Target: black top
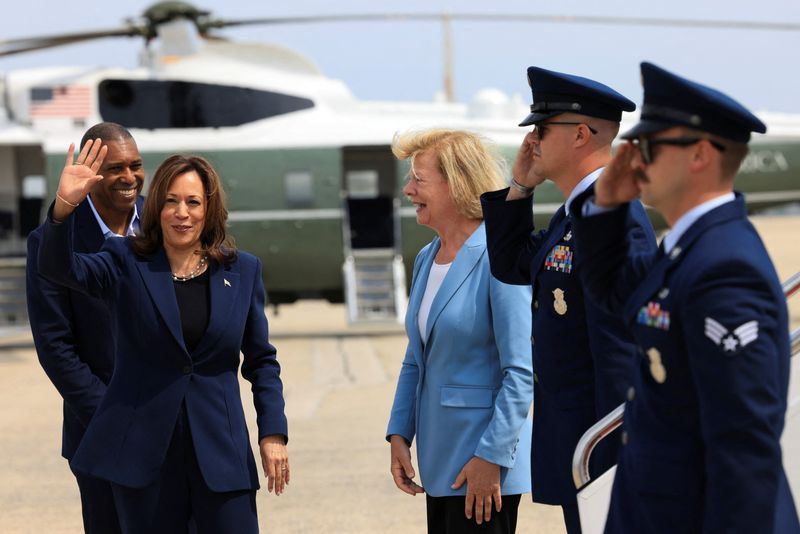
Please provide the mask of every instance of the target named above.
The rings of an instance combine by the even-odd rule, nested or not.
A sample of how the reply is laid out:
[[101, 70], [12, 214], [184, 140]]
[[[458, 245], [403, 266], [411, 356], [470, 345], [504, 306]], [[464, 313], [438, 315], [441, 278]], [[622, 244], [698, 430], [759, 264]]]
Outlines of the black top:
[[195, 278], [185, 281], [173, 281], [178, 306], [180, 311], [182, 330], [186, 347], [190, 353], [196, 348], [205, 333], [209, 322], [210, 315], [209, 268], [205, 272]]

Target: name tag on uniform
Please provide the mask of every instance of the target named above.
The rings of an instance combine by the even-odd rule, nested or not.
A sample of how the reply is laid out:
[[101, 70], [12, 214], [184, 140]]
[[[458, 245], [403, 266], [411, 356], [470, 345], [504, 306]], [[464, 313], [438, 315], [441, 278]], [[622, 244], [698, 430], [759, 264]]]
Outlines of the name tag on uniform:
[[545, 261], [545, 270], [558, 272], [562, 272], [566, 274], [570, 274], [572, 269], [573, 252], [568, 245], [557, 245], [549, 253]]
[[666, 310], [661, 309], [660, 303], [650, 301], [647, 305], [642, 307], [638, 312], [636, 322], [639, 324], [664, 330], [669, 330], [670, 322], [670, 312]]

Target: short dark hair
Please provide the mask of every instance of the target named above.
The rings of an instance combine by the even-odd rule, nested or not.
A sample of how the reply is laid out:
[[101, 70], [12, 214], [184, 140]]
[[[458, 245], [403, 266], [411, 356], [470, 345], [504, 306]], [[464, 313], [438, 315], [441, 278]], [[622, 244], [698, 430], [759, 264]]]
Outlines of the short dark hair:
[[83, 136], [80, 142], [79, 150], [81, 150], [89, 140], [100, 139], [105, 143], [112, 141], [133, 139], [131, 133], [123, 126], [119, 124], [111, 122], [101, 122], [90, 127]]
[[727, 179], [732, 179], [738, 172], [745, 158], [749, 152], [748, 144], [743, 142], [737, 142], [718, 136], [712, 136], [711, 138], [725, 147], [720, 159], [722, 174]]
[[227, 220], [228, 214], [225, 202], [225, 194], [219, 176], [209, 162], [202, 157], [189, 155], [174, 155], [167, 158], [155, 171], [144, 205], [139, 234], [134, 238], [134, 250], [141, 255], [151, 255], [163, 245], [163, 236], [160, 223], [160, 215], [166, 201], [167, 191], [175, 178], [188, 172], [196, 172], [202, 181], [207, 202], [204, 225], [200, 240], [204, 252], [219, 263], [225, 265], [232, 263], [237, 260], [237, 253], [233, 238], [227, 234]]

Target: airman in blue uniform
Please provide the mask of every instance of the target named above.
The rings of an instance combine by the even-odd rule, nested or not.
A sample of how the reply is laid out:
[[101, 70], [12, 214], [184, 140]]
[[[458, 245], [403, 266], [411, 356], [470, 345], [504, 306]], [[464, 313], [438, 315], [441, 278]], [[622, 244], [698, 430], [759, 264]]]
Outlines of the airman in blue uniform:
[[[532, 495], [535, 502], [562, 506], [568, 533], [580, 533], [575, 489], [571, 473], [571, 459], [578, 440], [589, 427], [623, 401], [637, 347], [622, 321], [606, 312], [585, 297], [576, 261], [580, 253], [575, 247], [568, 210], [573, 199], [593, 183], [611, 157], [611, 144], [618, 132], [622, 112], [635, 110], [634, 103], [608, 86], [582, 77], [531, 67], [527, 70], [534, 104], [521, 126], [534, 125], [534, 129], [526, 135], [513, 166], [511, 188], [482, 195], [492, 274], [505, 283], [533, 286], [532, 327], [534, 386], [532, 465]], [[546, 179], [553, 181], [566, 199], [545, 230], [534, 230], [532, 212], [534, 188]], [[626, 217], [623, 238], [633, 251], [650, 252], [657, 248], [653, 231], [642, 206], [636, 202]], [[596, 450], [591, 467], [594, 474], [601, 473], [616, 462], [619, 439], [610, 438]]]
[[[783, 468], [780, 442], [787, 402], [790, 351], [787, 310], [780, 283], [761, 240], [747, 218], [743, 196], [733, 191], [733, 178], [746, 154], [751, 132], [765, 133], [766, 126], [743, 106], [721, 92], [685, 79], [649, 63], [641, 64], [644, 100], [640, 122], [623, 136], [631, 142], [621, 147], [594, 187], [573, 202], [574, 238], [581, 253], [577, 266], [588, 292], [600, 303], [625, 318], [639, 345], [634, 377], [625, 408], [623, 442], [605, 533], [797, 533], [800, 528]], [[631, 253], [623, 237], [633, 200], [639, 196], [664, 216], [671, 229], [658, 253]]]

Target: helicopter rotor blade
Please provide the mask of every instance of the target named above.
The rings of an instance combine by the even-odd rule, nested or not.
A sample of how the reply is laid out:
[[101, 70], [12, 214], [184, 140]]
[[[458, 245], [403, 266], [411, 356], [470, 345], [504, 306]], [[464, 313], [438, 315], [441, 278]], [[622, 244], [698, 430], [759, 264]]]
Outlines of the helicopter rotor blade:
[[547, 23], [630, 26], [651, 26], [683, 28], [736, 29], [778, 31], [800, 31], [800, 24], [791, 22], [747, 21], [700, 19], [687, 19], [636, 17], [561, 15], [523, 15], [488, 13], [378, 13], [372, 14], [330, 15], [274, 17], [234, 20], [208, 19], [197, 24], [200, 32], [207, 35], [209, 30], [252, 25], [304, 24], [315, 23], [384, 21], [437, 21], [442, 24], [443, 38], [443, 92], [447, 101], [455, 101], [453, 83], [451, 21], [499, 22], [516, 23]]
[[129, 37], [146, 35], [144, 28], [133, 25], [117, 29], [103, 30], [64, 34], [4, 40], [0, 40], [0, 57], [37, 50], [70, 44], [101, 38], [125, 36]]
[[250, 25], [269, 24], [297, 24], [316, 23], [421, 20], [441, 21], [445, 19], [465, 21], [531, 22], [575, 24], [642, 26], [683, 27], [727, 29], [741, 29], [783, 31], [800, 31], [800, 23], [784, 22], [701, 19], [689, 19], [637, 17], [562, 15], [499, 14], [495, 13], [387, 13], [377, 14], [326, 15], [274, 17], [234, 20], [212, 20], [204, 21], [202, 30]]
[[442, 15], [438, 14], [366, 14], [332, 15], [296, 16], [280, 17], [271, 17], [235, 20], [210, 20], [205, 22], [205, 27], [209, 29], [218, 29], [232, 27], [252, 25], [324, 23], [337, 22], [357, 22], [403, 20], [441, 20]]
[[[197, 12], [190, 18], [196, 23], [201, 34], [208, 37], [208, 30], [251, 25], [306, 24], [315, 23], [389, 21], [479, 21], [516, 22], [640, 26], [680, 27], [782, 31], [800, 31], [800, 23], [784, 22], [700, 19], [567, 15], [546, 15], [481, 13], [389, 13], [271, 17], [235, 20], [207, 19], [208, 12]], [[141, 36], [149, 39], [155, 36], [153, 25], [155, 19], [148, 24], [138, 25], [131, 24], [123, 28], [16, 39], [0, 40], [0, 57], [106, 37]]]

